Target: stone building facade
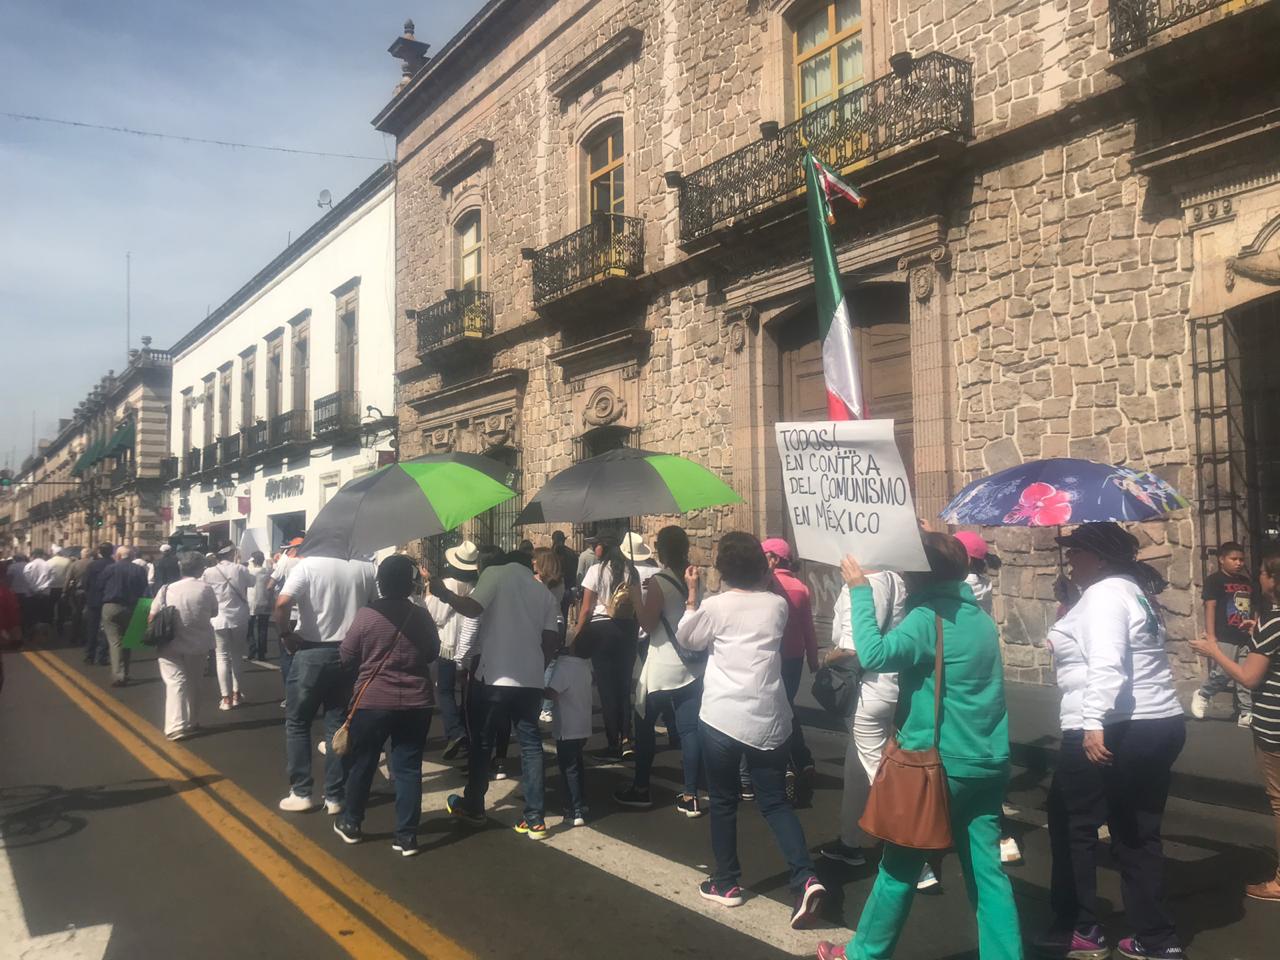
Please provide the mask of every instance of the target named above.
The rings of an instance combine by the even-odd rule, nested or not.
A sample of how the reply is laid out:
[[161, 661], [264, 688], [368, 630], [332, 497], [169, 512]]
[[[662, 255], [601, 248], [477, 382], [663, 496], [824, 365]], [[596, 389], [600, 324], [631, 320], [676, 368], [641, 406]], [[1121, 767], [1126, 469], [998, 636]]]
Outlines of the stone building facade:
[[93, 548], [102, 543], [129, 544], [151, 553], [164, 541], [166, 497], [164, 486], [170, 466], [167, 456], [170, 382], [170, 354], [150, 347], [150, 337], [145, 337], [142, 349], [134, 350], [123, 373], [108, 372], [68, 418], [61, 421], [57, 437], [44, 443], [16, 476], [9, 513], [12, 545], [14, 550], [46, 549], [53, 545]]
[[[870, 200], [864, 210], [838, 208], [834, 233], [872, 415], [894, 418], [921, 512], [933, 516], [969, 479], [1034, 457], [1075, 456], [1151, 469], [1187, 494], [1195, 509], [1141, 529], [1145, 556], [1168, 572], [1166, 604], [1180, 672], [1199, 670], [1183, 642], [1196, 628], [1196, 591], [1216, 543], [1232, 537], [1258, 548], [1280, 528], [1277, 428], [1258, 412], [1275, 408], [1274, 344], [1280, 265], [1280, 171], [1272, 141], [1280, 84], [1271, 66], [1280, 4], [1134, 0], [536, 0], [493, 0], [433, 58], [408, 30], [390, 49], [405, 65], [400, 86], [373, 123], [397, 137], [397, 364], [402, 455], [462, 448], [506, 458], [525, 498], [567, 465], [620, 443], [691, 456], [720, 473], [745, 497], [741, 505], [682, 518], [705, 559], [717, 533], [733, 527], [787, 533], [772, 423], [825, 417], [799, 159], [808, 147], [858, 185]], [[1044, 644], [1059, 560], [1050, 529], [989, 531], [1004, 562], [996, 595], [1011, 677], [1047, 680]], [[835, 598], [833, 570], [806, 570], [824, 613]], [[510, 537], [508, 516], [494, 514], [476, 523], [476, 536]], [[674, 518], [643, 518], [646, 533]]]

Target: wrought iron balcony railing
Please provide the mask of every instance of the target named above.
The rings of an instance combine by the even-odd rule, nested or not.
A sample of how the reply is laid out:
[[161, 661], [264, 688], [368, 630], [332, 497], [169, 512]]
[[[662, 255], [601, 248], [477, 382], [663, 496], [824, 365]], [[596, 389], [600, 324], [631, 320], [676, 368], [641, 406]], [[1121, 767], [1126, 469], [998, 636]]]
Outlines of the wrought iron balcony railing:
[[314, 432], [317, 437], [349, 436], [359, 431], [361, 420], [358, 393], [354, 391], [339, 391], [314, 401]]
[[215, 469], [218, 463], [218, 442], [215, 441], [202, 447], [201, 454], [201, 464], [203, 472], [209, 472]]
[[225, 467], [233, 464], [240, 460], [242, 447], [242, 438], [240, 433], [234, 433], [219, 439], [219, 462]]
[[1122, 56], [1146, 46], [1153, 35], [1193, 18], [1214, 8], [1225, 5], [1231, 0], [1111, 0], [1110, 7], [1111, 33], [1111, 50], [1114, 56]]
[[542, 305], [576, 288], [608, 278], [637, 277], [642, 273], [644, 260], [643, 221], [636, 218], [613, 214], [596, 214], [590, 224], [540, 249], [531, 252], [534, 305]]
[[242, 442], [241, 449], [243, 457], [249, 457], [264, 452], [269, 446], [269, 423], [265, 421], [259, 421], [241, 430]]
[[201, 452], [198, 448], [193, 448], [184, 454], [183, 463], [184, 468], [183, 475], [187, 477], [195, 476], [201, 472]]
[[484, 339], [493, 333], [492, 294], [488, 291], [467, 290], [446, 290], [445, 298], [413, 314], [417, 328], [418, 355], [424, 356], [432, 351], [463, 341]]
[[940, 136], [971, 138], [973, 131], [972, 66], [967, 62], [935, 51], [918, 58], [896, 54], [893, 71], [779, 129], [776, 135], [756, 141], [680, 179], [681, 242], [697, 241], [731, 219], [757, 211], [804, 188], [803, 156], [807, 149], [837, 172], [885, 151]]
[[120, 462], [114, 467], [109, 475], [109, 486], [114, 489], [124, 486], [137, 478], [137, 470], [136, 463], [131, 462]]
[[164, 482], [175, 480], [179, 475], [179, 458], [175, 457], [162, 458], [159, 462], [159, 479]]
[[279, 414], [270, 421], [270, 446], [274, 448], [301, 444], [310, 440], [309, 412], [305, 410], [293, 410]]

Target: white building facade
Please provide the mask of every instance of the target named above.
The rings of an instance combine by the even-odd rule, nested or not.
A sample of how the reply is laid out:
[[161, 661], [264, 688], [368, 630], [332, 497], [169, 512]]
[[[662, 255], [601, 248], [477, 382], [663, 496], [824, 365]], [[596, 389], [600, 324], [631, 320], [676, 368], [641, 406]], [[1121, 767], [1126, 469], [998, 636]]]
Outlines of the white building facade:
[[205, 534], [212, 546], [229, 541], [239, 546], [245, 533], [252, 532], [257, 546], [267, 552], [303, 533], [327, 501], [343, 484], [393, 460], [395, 395], [394, 167], [380, 167], [226, 302], [173, 346], [173, 391], [170, 448], [176, 461], [171, 530]]

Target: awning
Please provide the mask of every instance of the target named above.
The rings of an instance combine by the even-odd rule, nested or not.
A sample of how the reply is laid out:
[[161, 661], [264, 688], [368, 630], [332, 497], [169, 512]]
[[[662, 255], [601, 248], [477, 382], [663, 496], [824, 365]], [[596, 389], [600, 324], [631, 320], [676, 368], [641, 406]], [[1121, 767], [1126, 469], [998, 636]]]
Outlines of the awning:
[[98, 441], [87, 446], [72, 469], [72, 475], [78, 475], [99, 459], [99, 453], [103, 446], [103, 441]]
[[110, 457], [118, 457], [124, 453], [133, 449], [135, 438], [135, 423], [134, 419], [129, 419], [117, 429], [97, 459], [102, 459]]

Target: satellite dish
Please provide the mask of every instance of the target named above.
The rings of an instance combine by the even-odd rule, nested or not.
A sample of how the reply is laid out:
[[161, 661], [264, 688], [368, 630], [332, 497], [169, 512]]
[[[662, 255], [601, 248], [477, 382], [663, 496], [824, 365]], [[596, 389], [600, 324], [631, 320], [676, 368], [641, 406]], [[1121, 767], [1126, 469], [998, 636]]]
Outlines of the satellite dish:
[[328, 189], [324, 189], [319, 194], [317, 202], [317, 206], [321, 208], [327, 208], [332, 209], [332, 197], [331, 193]]

